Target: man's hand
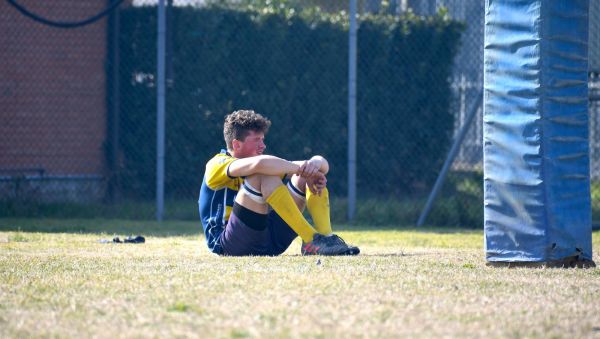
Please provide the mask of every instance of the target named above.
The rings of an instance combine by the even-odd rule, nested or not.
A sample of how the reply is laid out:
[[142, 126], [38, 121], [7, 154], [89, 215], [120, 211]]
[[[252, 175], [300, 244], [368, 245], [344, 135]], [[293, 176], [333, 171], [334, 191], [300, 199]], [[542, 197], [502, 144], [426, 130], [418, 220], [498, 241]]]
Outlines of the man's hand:
[[314, 194], [316, 194], [320, 196], [323, 190], [326, 186], [327, 180], [324, 174], [320, 172], [317, 172], [317, 174], [310, 178], [306, 178], [306, 183], [309, 190]]
[[321, 163], [317, 160], [313, 159], [309, 159], [311, 160], [304, 161], [296, 173], [298, 175], [308, 180], [309, 179], [319, 175], [317, 174], [323, 174], [319, 171], [320, 169]]

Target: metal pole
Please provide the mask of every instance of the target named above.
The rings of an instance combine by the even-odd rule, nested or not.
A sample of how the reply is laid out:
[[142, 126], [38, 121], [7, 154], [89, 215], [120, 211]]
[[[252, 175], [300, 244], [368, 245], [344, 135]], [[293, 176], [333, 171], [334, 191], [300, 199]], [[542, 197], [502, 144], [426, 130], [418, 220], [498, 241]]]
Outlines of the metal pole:
[[[119, 146], [120, 104], [120, 79], [119, 75], [120, 55], [119, 45], [120, 23], [120, 13], [117, 8], [111, 12], [110, 18], [111, 40], [111, 88], [111, 119], [110, 123], [111, 143], [110, 175], [109, 190], [109, 196], [112, 203], [119, 201], [120, 195], [120, 185], [118, 172], [119, 168], [118, 160]], [[109, 4], [112, 3], [112, 0], [108, 0]]]
[[426, 218], [429, 213], [434, 201], [438, 194], [442, 186], [450, 166], [453, 162], [465, 136], [482, 102], [483, 96], [482, 90], [478, 95], [470, 110], [466, 120], [460, 130], [451, 148], [441, 171], [429, 196], [425, 206], [418, 220], [417, 225], [418, 227], [422, 226]]
[[349, 221], [354, 218], [356, 206], [356, 118], [356, 67], [357, 60], [356, 56], [357, 52], [357, 28], [356, 15], [357, 9], [356, 4], [356, 0], [350, 0], [350, 16], [349, 39], [349, 53], [348, 104], [348, 190], [348, 210], [347, 217]]
[[172, 61], [173, 55], [173, 0], [167, 0], [166, 7], [166, 40], [165, 44], [166, 48], [165, 61], [165, 79], [167, 91], [173, 87], [174, 80], [173, 63]]
[[156, 218], [159, 222], [163, 220], [164, 202], [164, 188], [165, 134], [165, 81], [166, 27], [165, 4], [165, 0], [159, 0], [158, 7], [158, 44], [157, 59], [157, 150], [156, 203]]

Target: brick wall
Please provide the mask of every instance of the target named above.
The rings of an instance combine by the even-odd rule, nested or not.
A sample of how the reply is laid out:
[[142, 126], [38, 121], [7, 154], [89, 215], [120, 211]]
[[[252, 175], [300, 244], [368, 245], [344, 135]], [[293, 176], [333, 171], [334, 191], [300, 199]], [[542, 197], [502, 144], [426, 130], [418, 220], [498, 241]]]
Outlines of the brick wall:
[[[4, 1], [0, 1], [0, 174], [8, 169], [42, 168], [48, 176], [104, 176], [107, 170], [103, 145], [107, 137], [107, 126], [106, 83], [104, 65], [106, 61], [107, 31], [107, 18], [90, 25], [74, 29], [58, 29], [40, 24], [22, 15]], [[50, 1], [26, 0], [17, 1], [33, 12], [50, 19], [62, 21], [79, 21], [97, 13], [108, 5], [106, 1], [56, 0]]]

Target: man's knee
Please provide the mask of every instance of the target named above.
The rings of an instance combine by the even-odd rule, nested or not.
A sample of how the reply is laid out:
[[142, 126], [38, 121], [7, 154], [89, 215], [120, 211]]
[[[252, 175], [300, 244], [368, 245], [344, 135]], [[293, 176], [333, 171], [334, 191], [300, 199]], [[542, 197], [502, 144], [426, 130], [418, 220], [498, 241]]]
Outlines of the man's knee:
[[329, 163], [327, 159], [325, 157], [321, 156], [319, 156], [324, 163], [325, 163], [326, 167], [329, 167]]
[[257, 177], [252, 176], [245, 178], [236, 200], [247, 208], [251, 205], [248, 205], [249, 199], [260, 205], [265, 205], [266, 201], [261, 192], [261, 180]]
[[260, 190], [262, 175], [260, 174], [253, 174], [255, 175], [247, 176], [244, 180], [244, 181], [259, 190]]
[[264, 184], [274, 183], [281, 182], [280, 178], [276, 176], [260, 174], [254, 174], [244, 178], [244, 181], [249, 183], [254, 186], [258, 188]]
[[297, 175], [295, 175], [290, 179], [290, 183], [287, 185], [293, 190], [298, 191], [299, 194], [305, 193], [306, 189], [306, 183], [307, 183], [306, 179], [301, 177]]
[[260, 174], [255, 174], [245, 178], [245, 183], [249, 184], [252, 187], [261, 194], [264, 199], [267, 199], [275, 189], [279, 186], [283, 185], [281, 179], [277, 176], [266, 175]]
[[327, 159], [320, 155], [316, 155], [312, 158], [317, 158], [320, 160], [321, 164], [320, 172], [321, 172], [326, 175], [329, 171], [329, 163]]

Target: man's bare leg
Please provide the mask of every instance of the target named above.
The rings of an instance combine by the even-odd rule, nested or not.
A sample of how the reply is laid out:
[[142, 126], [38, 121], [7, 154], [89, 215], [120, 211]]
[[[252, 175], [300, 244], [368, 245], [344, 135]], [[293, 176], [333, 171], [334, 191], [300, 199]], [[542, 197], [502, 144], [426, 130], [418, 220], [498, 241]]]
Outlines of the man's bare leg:
[[[314, 236], [317, 232], [305, 219], [292, 196], [279, 178], [275, 176], [259, 175], [254, 175], [245, 179], [245, 181], [260, 192], [265, 200], [290, 227], [307, 243], [312, 241]], [[246, 194], [238, 194], [236, 198], [237, 203], [257, 213], [266, 214], [268, 209], [266, 204], [262, 204], [252, 199]]]
[[[304, 211], [306, 207], [306, 180], [298, 175], [294, 175], [290, 180], [290, 183], [288, 183], [288, 187], [291, 193], [294, 200], [300, 211]], [[291, 184], [294, 187], [290, 187]]]

